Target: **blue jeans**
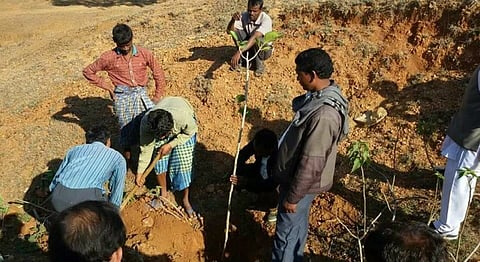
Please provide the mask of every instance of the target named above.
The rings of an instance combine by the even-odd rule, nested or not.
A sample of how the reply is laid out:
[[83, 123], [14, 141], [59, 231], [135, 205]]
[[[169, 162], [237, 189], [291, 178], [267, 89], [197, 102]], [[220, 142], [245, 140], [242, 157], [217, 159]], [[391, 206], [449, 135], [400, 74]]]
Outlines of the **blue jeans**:
[[296, 213], [286, 213], [283, 204], [286, 196], [286, 192], [280, 192], [279, 207], [277, 218], [276, 228], [272, 252], [272, 261], [292, 262], [293, 261], [303, 261], [304, 249], [307, 237], [309, 221], [309, 213], [311, 204], [315, 196], [314, 194], [305, 195], [297, 204]]

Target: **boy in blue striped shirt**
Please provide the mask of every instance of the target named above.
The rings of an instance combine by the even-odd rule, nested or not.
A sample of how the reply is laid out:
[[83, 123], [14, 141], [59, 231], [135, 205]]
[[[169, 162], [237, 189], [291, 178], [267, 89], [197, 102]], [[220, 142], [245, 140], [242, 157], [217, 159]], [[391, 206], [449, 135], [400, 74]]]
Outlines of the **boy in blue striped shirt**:
[[[86, 144], [73, 147], [67, 153], [63, 161], [55, 175], [49, 187], [52, 194], [51, 202], [56, 211], [60, 212], [65, 209], [78, 203], [89, 200], [108, 201], [119, 207], [121, 203], [123, 195], [127, 167], [126, 162], [122, 155], [117, 151], [111, 148], [110, 133], [104, 125], [100, 125], [92, 128], [86, 132]], [[110, 194], [108, 196], [104, 187], [107, 181]]]

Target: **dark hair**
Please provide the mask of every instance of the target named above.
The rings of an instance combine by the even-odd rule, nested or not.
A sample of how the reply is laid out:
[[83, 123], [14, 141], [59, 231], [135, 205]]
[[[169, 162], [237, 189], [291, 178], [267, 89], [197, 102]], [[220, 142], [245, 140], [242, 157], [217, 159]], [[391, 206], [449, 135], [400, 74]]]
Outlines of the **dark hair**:
[[380, 226], [376, 229], [368, 234], [364, 243], [366, 259], [369, 262], [401, 262], [405, 261], [428, 262], [447, 262], [447, 252], [445, 240], [437, 233], [430, 228], [425, 224], [417, 222], [392, 222]]
[[49, 254], [50, 260], [54, 262], [67, 261], [73, 262], [96, 261], [109, 261], [113, 253], [125, 244], [126, 238], [126, 228], [120, 216], [117, 208], [109, 202], [103, 201], [85, 201], [62, 211], [54, 220], [49, 233], [48, 244]]
[[278, 146], [277, 144], [278, 144], [277, 136], [272, 130], [266, 128], [259, 130], [255, 135], [254, 140], [254, 144], [256, 148], [261, 148], [267, 151], [272, 152], [276, 150]]
[[133, 33], [131, 29], [128, 25], [124, 24], [118, 24], [112, 29], [113, 41], [118, 45], [123, 45], [128, 43], [132, 40], [133, 36]]
[[159, 139], [168, 134], [173, 128], [173, 118], [170, 112], [167, 111], [162, 109], [158, 109], [151, 111], [148, 115], [148, 124], [149, 122], [150, 127], [155, 134], [155, 138]]
[[263, 8], [263, 0], [248, 0], [248, 7], [260, 6], [258, 7]]
[[312, 48], [303, 51], [296, 57], [295, 61], [297, 68], [297, 70], [303, 72], [312, 74], [314, 71], [320, 79], [326, 79], [330, 78], [334, 70], [333, 65], [331, 58], [326, 51], [320, 48]]
[[94, 142], [102, 142], [104, 145], [110, 137], [110, 132], [105, 125], [101, 125], [95, 126], [91, 128], [87, 131], [85, 135], [87, 144], [90, 144]]

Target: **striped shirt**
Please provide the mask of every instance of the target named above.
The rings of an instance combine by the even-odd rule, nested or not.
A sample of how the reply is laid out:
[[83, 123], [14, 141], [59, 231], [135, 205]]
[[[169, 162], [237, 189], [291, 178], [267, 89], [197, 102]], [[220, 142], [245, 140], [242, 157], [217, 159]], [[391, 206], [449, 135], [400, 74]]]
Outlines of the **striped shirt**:
[[147, 66], [151, 69], [156, 88], [154, 97], [158, 99], [164, 95], [165, 84], [166, 85], [164, 72], [161, 66], [156, 60], [152, 52], [147, 49], [133, 45], [132, 50], [132, 55], [129, 57], [123, 55], [115, 48], [102, 54], [96, 61], [89, 65], [83, 70], [83, 74], [89, 82], [102, 88], [108, 90], [112, 90], [112, 85], [108, 83], [101, 77], [97, 75], [97, 72], [102, 71], [106, 71], [111, 81], [114, 86], [122, 86], [135, 87], [139, 86], [146, 87], [148, 82], [148, 77]]
[[73, 189], [98, 188], [105, 192], [104, 184], [108, 181], [110, 194], [109, 201], [116, 205], [120, 206], [122, 200], [126, 174], [126, 161], [120, 153], [106, 146], [100, 142], [92, 142], [94, 143], [76, 146], [70, 149], [67, 153], [63, 161], [55, 175], [49, 187], [52, 192], [58, 183], [68, 188]]

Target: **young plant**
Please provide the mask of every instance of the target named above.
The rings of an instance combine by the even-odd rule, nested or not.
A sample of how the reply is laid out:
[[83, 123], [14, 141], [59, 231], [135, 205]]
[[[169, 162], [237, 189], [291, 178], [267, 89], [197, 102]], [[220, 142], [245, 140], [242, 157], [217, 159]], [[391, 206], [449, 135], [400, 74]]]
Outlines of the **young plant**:
[[[393, 221], [395, 216], [395, 207], [391, 207], [386, 196], [384, 195], [386, 206], [371, 222], [369, 226], [367, 226], [367, 210], [366, 187], [366, 181], [365, 177], [364, 166], [368, 165], [371, 161], [369, 147], [368, 143], [361, 141], [355, 141], [349, 146], [347, 155], [352, 165], [351, 174], [359, 170], [361, 171], [362, 181], [363, 209], [362, 223], [363, 227], [361, 231], [360, 229], [356, 234], [351, 231], [348, 227], [337, 218], [340, 223], [348, 232], [352, 236], [357, 240], [360, 256], [360, 261], [364, 261], [363, 254], [363, 250], [362, 241], [373, 226], [383, 213], [383, 212], [387, 207], [393, 214]], [[394, 193], [394, 186], [390, 182], [386, 176], [380, 173], [386, 180], [394, 199], [394, 205], [396, 201]]]
[[357, 241], [359, 249], [360, 257], [361, 261], [363, 261], [363, 249], [361, 241], [366, 236], [367, 232], [367, 228], [366, 219], [367, 215], [366, 208], [366, 183], [364, 171], [363, 166], [370, 162], [370, 155], [369, 150], [368, 143], [361, 141], [355, 141], [349, 146], [348, 151], [348, 157], [352, 165], [351, 174], [359, 169], [360, 169], [362, 177], [362, 183], [363, 205], [363, 217], [362, 221], [363, 227], [363, 234], [358, 233], [356, 234], [352, 233], [348, 227], [340, 221], [339, 221], [346, 229]]
[[[249, 57], [249, 53], [247, 51], [246, 54], [248, 56], [244, 56], [243, 52], [240, 52], [242, 58], [246, 61], [246, 66], [247, 70], [246, 77], [247, 78], [246, 85], [248, 88], [249, 74], [250, 62], [257, 57], [260, 52], [263, 51], [272, 50], [272, 43], [278, 39], [283, 36], [280, 32], [272, 31], [265, 34], [263, 38], [256, 38], [256, 44], [259, 48], [256, 51], [252, 57]], [[230, 34], [235, 42], [238, 49], [240, 51], [244, 50], [248, 44], [248, 40], [241, 41], [239, 37], [235, 31], [230, 31]]]
[[[278, 32], [274, 31], [269, 32], [264, 35], [263, 39], [257, 39], [256, 42], [258, 49], [252, 57], [248, 57], [249, 52], [246, 52], [247, 56], [245, 57], [241, 51], [244, 50], [248, 42], [249, 41], [241, 41], [236, 32], [230, 30], [230, 34], [234, 40], [241, 54], [241, 56], [246, 62], [246, 75], [245, 86], [243, 95], [237, 95], [236, 99], [237, 103], [243, 103], [242, 118], [241, 125], [239, 130], [238, 141], [236, 151], [232, 176], [236, 176], [236, 169], [238, 161], [238, 157], [240, 149], [241, 141], [243, 130], [245, 124], [245, 120], [247, 113], [248, 95], [250, 78], [249, 74], [250, 62], [257, 57], [260, 52], [272, 49], [272, 43], [282, 36], [282, 34]], [[225, 251], [227, 245], [228, 239], [230, 214], [231, 208], [231, 201], [233, 193], [234, 186], [235, 185], [231, 184], [229, 194], [227, 210], [225, 232], [224, 244], [222, 252], [222, 258], [224, 257]]]

